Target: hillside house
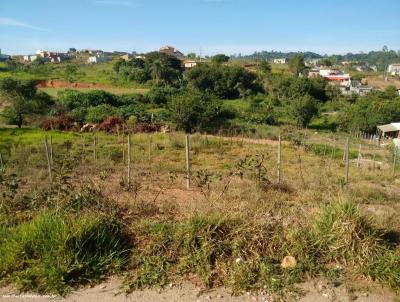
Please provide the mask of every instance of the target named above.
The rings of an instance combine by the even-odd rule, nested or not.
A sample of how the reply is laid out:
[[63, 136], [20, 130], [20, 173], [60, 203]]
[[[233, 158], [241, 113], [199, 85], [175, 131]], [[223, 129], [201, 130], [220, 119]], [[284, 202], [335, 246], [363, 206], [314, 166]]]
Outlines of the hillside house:
[[274, 59], [273, 62], [275, 64], [285, 64], [287, 63], [287, 59], [285, 58], [276, 58], [278, 59]]
[[314, 59], [306, 59], [305, 62], [305, 66], [309, 67], [313, 67], [318, 66], [321, 60], [322, 59], [317, 58], [319, 59], [312, 58]]
[[27, 63], [32, 62], [36, 60], [37, 60], [38, 56], [36, 55], [24, 55], [23, 58], [22, 57], [24, 63]]
[[388, 67], [388, 71], [387, 69], [388, 73], [389, 73], [394, 76], [395, 75], [400, 75], [400, 63], [395, 63], [397, 64], [390, 64]]
[[377, 126], [378, 134], [380, 137], [384, 137], [398, 139], [400, 138], [400, 122], [395, 122], [397, 123], [392, 123], [384, 125]]
[[197, 66], [197, 62], [193, 60], [187, 60], [183, 62], [184, 64], [184, 68], [186, 69], [190, 69], [196, 66]]
[[180, 60], [183, 60], [184, 58], [184, 57], [183, 53], [182, 53], [175, 48], [171, 46], [164, 46], [159, 49], [159, 52], [161, 52], [174, 57]]
[[341, 71], [338, 70], [324, 69], [319, 70], [320, 76], [324, 77], [327, 81], [333, 84], [336, 84], [342, 87], [350, 87], [351, 82], [351, 78], [349, 74], [346, 74]]
[[88, 59], [87, 63], [90, 64], [95, 64], [104, 62], [108, 62], [110, 60], [109, 57], [108, 57], [104, 55], [98, 55], [94, 56], [90, 56]]
[[128, 61], [133, 57], [129, 54], [125, 54], [123, 55], [122, 55], [119, 57], [125, 61]]

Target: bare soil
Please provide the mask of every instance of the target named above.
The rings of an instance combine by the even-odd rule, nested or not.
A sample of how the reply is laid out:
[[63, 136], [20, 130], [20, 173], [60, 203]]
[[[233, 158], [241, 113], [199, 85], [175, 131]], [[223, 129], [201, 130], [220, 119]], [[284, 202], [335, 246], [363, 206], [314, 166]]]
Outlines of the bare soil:
[[[144, 302], [167, 301], [192, 302], [193, 301], [210, 301], [233, 302], [240, 301], [247, 302], [260, 301], [264, 302], [275, 301], [267, 292], [249, 293], [239, 296], [233, 296], [229, 290], [222, 287], [209, 290], [200, 288], [189, 282], [175, 284], [171, 284], [163, 289], [148, 289], [137, 291], [127, 295], [121, 292], [121, 280], [117, 278], [112, 278], [106, 282], [90, 288], [85, 288], [75, 291], [65, 298], [47, 295], [48, 296], [29, 293], [20, 293], [16, 290], [10, 287], [0, 288], [0, 301], [22, 301], [31, 302], [62, 301], [89, 302], [93, 301], [100, 302], [112, 301], [115, 302], [138, 301]], [[299, 297], [293, 298], [285, 297], [290, 301], [310, 302], [319, 301], [323, 302], [336, 301], [351, 302], [349, 301], [378, 302], [382, 302], [395, 301], [395, 295], [385, 289], [365, 281], [359, 283], [357, 288], [349, 287], [339, 282], [335, 283], [327, 282], [323, 280], [310, 281], [300, 285], [302, 292]]]
[[113, 86], [109, 86], [97, 83], [90, 83], [76, 82], [72, 82], [61, 80], [41, 80], [37, 82], [36, 87], [39, 88], [90, 88], [94, 89], [109, 88]]

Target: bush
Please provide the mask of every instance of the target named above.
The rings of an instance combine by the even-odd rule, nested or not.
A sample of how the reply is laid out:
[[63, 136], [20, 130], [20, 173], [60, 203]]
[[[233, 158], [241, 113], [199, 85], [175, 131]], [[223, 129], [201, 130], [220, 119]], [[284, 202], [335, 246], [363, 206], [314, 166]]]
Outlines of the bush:
[[107, 274], [122, 270], [126, 263], [129, 248], [123, 230], [119, 224], [91, 215], [84, 215], [79, 217], [48, 212], [35, 217], [32, 221], [23, 223], [8, 230], [7, 235], [0, 244], [0, 277], [9, 282], [13, 282], [20, 290], [33, 290], [43, 293], [53, 293], [64, 295], [73, 287], [81, 284], [95, 282], [103, 279]]
[[103, 121], [106, 117], [111, 116], [117, 115], [117, 108], [107, 104], [104, 104], [93, 107], [89, 107], [87, 110], [87, 113], [84, 119], [88, 122], [95, 123], [99, 123]]
[[255, 94], [262, 91], [261, 85], [258, 81], [257, 75], [241, 67], [233, 66], [228, 66], [212, 64], [213, 65], [201, 64], [184, 73], [190, 87], [203, 91], [204, 92], [214, 94], [222, 98], [232, 99]]
[[172, 97], [168, 104], [169, 109], [171, 112], [173, 121], [176, 123], [178, 129], [181, 129], [189, 133], [195, 130], [201, 130], [212, 125], [217, 120], [220, 115], [222, 106], [222, 102], [218, 99], [214, 99], [197, 91], [186, 91]]
[[45, 130], [55, 130], [68, 131], [72, 129], [75, 125], [74, 126], [74, 121], [70, 116], [66, 115], [58, 115], [60, 116], [48, 117], [46, 118], [41, 122], [40, 127]]
[[112, 133], [117, 130], [117, 128], [122, 130], [125, 124], [123, 120], [121, 118], [111, 117], [107, 117], [100, 125], [99, 123], [98, 129], [104, 131], [108, 133]]

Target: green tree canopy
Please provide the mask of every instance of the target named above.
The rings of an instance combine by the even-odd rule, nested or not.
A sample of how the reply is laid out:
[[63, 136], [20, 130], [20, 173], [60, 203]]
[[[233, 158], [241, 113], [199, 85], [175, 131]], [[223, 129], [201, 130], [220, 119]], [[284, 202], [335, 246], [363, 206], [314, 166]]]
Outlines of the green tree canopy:
[[289, 58], [289, 63], [288, 61], [289, 69], [295, 76], [299, 76], [299, 74], [303, 72], [305, 68], [304, 58], [302, 55], [298, 54], [295, 55]]

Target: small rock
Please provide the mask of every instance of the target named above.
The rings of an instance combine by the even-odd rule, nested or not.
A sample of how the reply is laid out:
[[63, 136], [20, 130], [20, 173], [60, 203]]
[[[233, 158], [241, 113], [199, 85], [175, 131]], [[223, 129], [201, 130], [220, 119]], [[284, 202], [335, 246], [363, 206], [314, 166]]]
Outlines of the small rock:
[[172, 282], [171, 284], [170, 282], [169, 287], [172, 288], [173, 286]]
[[297, 263], [296, 259], [292, 256], [285, 256], [282, 261], [281, 263], [281, 267], [285, 269], [288, 268], [292, 269], [296, 267]]
[[102, 289], [104, 289], [108, 286], [104, 285], [103, 285], [99, 288]]
[[342, 285], [342, 282], [337, 280], [333, 281], [332, 281], [331, 285], [334, 287], [340, 287], [338, 286]]

